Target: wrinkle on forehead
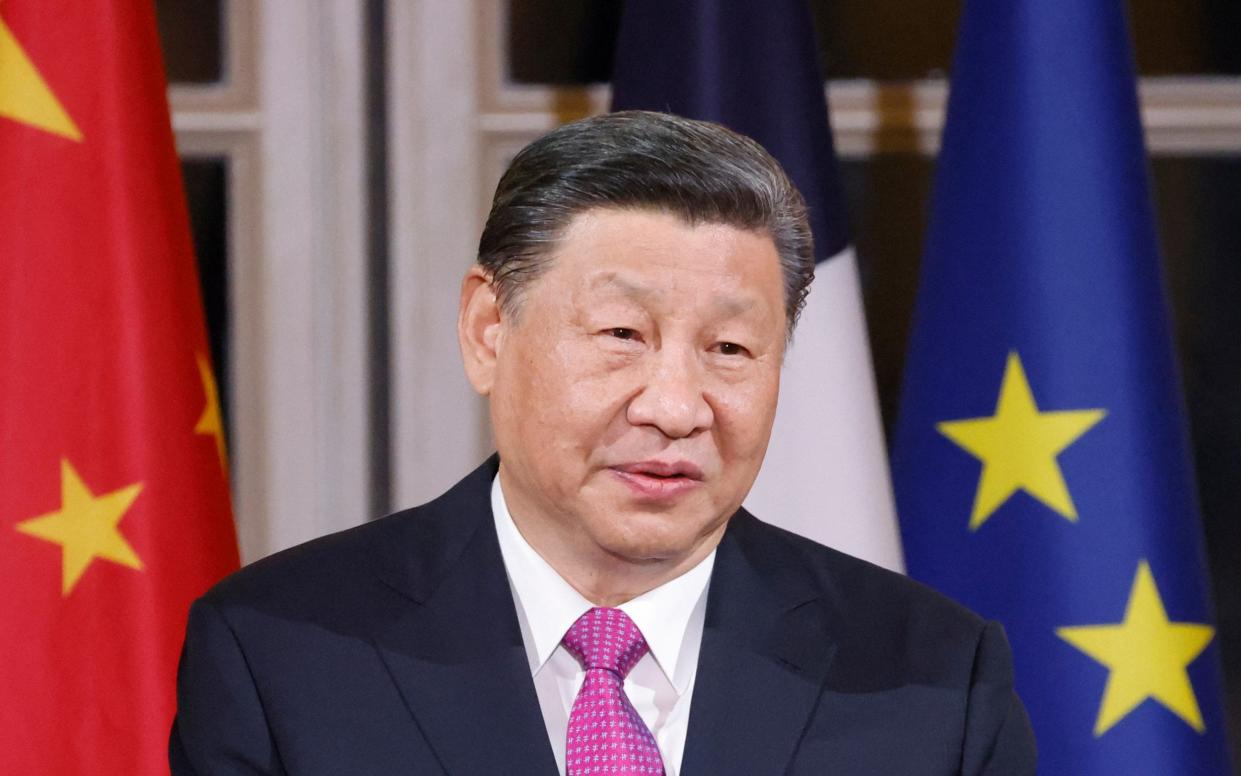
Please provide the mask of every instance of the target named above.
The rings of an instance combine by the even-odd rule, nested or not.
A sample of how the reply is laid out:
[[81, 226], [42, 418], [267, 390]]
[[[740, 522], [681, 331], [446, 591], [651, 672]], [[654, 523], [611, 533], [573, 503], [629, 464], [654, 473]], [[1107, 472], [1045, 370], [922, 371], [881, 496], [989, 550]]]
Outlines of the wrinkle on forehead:
[[[586, 288], [592, 291], [603, 291], [616, 290], [626, 297], [640, 303], [660, 301], [670, 289], [666, 286], [652, 286], [633, 281], [614, 270], [607, 270], [596, 274], [587, 281]], [[711, 306], [717, 308], [724, 316], [737, 316], [752, 310], [759, 301], [751, 294], [726, 294], [714, 296], [711, 300]]]
[[633, 298], [639, 301], [644, 301], [661, 293], [661, 289], [651, 287], [629, 280], [612, 269], [594, 274], [587, 283], [587, 289], [592, 290], [618, 290], [625, 296]]

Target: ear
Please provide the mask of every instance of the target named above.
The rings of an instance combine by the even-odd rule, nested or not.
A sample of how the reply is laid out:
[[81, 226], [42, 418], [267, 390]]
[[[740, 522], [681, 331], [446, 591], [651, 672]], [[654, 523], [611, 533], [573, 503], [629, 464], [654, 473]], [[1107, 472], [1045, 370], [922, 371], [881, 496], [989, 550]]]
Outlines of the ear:
[[466, 274], [462, 282], [458, 322], [458, 336], [466, 374], [476, 391], [488, 396], [493, 386], [502, 325], [500, 307], [491, 282], [491, 277], [482, 267], [474, 265]]

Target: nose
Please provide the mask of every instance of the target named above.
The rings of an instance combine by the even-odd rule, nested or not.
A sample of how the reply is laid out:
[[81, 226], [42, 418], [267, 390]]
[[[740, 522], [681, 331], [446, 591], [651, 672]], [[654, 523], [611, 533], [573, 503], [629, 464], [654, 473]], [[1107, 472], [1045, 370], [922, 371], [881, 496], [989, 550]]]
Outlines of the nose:
[[627, 418], [632, 425], [656, 427], [667, 437], [674, 439], [684, 438], [711, 426], [714, 421], [713, 409], [706, 399], [702, 364], [690, 353], [683, 353], [666, 347], [648, 355], [642, 390], [631, 400], [627, 408]]

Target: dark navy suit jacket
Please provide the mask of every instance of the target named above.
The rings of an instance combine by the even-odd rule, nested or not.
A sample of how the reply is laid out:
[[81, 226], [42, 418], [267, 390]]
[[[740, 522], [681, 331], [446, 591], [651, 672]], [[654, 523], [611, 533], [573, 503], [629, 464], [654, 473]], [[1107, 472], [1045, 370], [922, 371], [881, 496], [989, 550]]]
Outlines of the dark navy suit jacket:
[[[555, 776], [555, 763], [538, 704], [491, 516], [489, 493], [497, 465], [495, 457], [432, 503], [268, 557], [226, 579], [192, 606], [179, 674], [177, 715], [169, 742], [173, 774], [422, 774]], [[915, 582], [764, 524], [743, 510], [733, 517], [719, 546], [708, 595], [705, 627], [682, 767], [683, 776], [793, 774], [912, 776], [1034, 774], [1034, 745], [1027, 717], [1012, 688], [1010, 652], [1001, 629]]]

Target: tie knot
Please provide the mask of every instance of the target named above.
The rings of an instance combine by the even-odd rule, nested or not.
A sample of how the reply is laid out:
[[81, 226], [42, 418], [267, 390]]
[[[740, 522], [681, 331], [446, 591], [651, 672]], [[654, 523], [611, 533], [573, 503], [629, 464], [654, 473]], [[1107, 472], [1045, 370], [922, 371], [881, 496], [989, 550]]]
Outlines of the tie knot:
[[583, 614], [568, 630], [562, 640], [565, 647], [586, 669], [602, 668], [624, 678], [638, 661], [648, 652], [648, 646], [640, 630], [624, 612], [619, 609], [596, 607]]

